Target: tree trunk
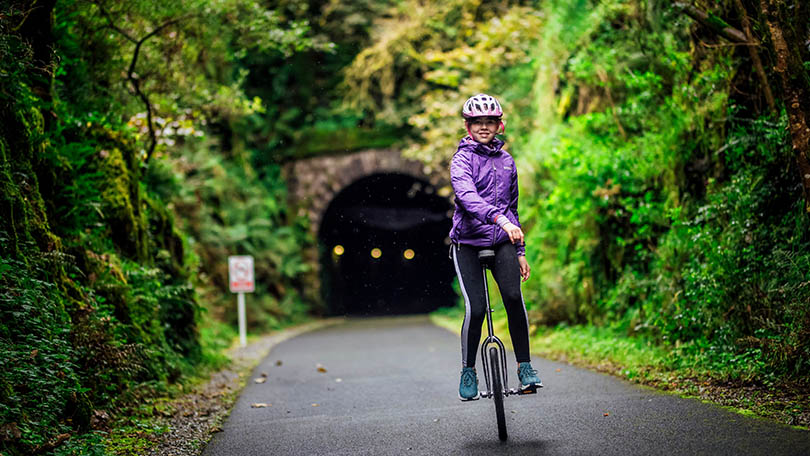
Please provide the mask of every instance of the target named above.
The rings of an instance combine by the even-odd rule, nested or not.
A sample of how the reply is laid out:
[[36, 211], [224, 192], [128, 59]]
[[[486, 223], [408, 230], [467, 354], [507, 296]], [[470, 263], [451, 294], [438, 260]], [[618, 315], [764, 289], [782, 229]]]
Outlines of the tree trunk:
[[17, 7], [24, 11], [27, 11], [22, 22], [17, 25], [19, 34], [30, 44], [33, 54], [32, 58], [35, 68], [32, 75], [34, 93], [43, 100], [50, 101], [52, 97], [51, 91], [52, 85], [54, 61], [53, 47], [54, 43], [53, 28], [53, 11], [57, 0], [34, 0], [17, 2]]
[[747, 11], [741, 0], [735, 0], [735, 4], [739, 15], [740, 14], [744, 32], [748, 41], [751, 43], [747, 48], [756, 72], [762, 85], [762, 89], [765, 96], [768, 107], [772, 115], [777, 116], [777, 110], [775, 100], [765, 71], [761, 60], [759, 56], [759, 52], [758, 48], [760, 43], [753, 37]]
[[803, 1], [797, 1], [792, 10], [788, 10], [785, 0], [760, 0], [761, 9], [770, 33], [771, 42], [775, 57], [774, 71], [780, 76], [782, 99], [786, 106], [792, 140], [793, 150], [800, 174], [804, 195], [806, 212], [810, 214], [810, 140], [810, 127], [808, 123], [810, 104], [810, 79], [804, 67], [801, 53], [807, 38], [808, 8], [801, 5]]

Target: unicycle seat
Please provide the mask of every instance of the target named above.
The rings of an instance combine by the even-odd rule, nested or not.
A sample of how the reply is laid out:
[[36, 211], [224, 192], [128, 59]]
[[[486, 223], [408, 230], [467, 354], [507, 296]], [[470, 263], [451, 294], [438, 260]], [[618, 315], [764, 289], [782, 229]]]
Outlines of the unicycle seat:
[[492, 249], [483, 249], [478, 252], [478, 258], [480, 263], [485, 265], [490, 264], [493, 259], [494, 261], [495, 255], [495, 251]]

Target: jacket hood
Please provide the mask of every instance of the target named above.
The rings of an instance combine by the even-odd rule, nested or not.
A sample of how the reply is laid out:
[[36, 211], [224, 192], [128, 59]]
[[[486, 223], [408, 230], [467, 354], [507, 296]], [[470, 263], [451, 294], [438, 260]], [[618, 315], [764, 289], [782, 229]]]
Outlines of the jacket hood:
[[505, 143], [501, 139], [495, 138], [488, 144], [483, 144], [476, 141], [471, 136], [466, 136], [459, 142], [458, 150], [466, 150], [479, 153], [485, 155], [494, 155], [500, 152]]

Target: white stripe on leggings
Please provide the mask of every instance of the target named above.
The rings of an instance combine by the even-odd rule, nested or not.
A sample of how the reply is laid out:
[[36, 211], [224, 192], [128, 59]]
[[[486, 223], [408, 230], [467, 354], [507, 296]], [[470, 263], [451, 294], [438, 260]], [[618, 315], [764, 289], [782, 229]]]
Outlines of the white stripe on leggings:
[[462, 294], [465, 301], [465, 316], [463, 324], [461, 336], [462, 352], [462, 366], [467, 368], [468, 337], [471, 309], [470, 302], [462, 277], [458, 263], [457, 254], [458, 256], [458, 245], [455, 245], [453, 252], [453, 256], [454, 264]]
[[523, 300], [522, 287], [519, 281], [518, 287], [519, 286], [520, 295], [523, 308], [524, 315], [526, 319], [527, 335], [527, 340], [530, 345], [530, 338], [529, 323], [528, 316], [526, 308], [524, 298]]

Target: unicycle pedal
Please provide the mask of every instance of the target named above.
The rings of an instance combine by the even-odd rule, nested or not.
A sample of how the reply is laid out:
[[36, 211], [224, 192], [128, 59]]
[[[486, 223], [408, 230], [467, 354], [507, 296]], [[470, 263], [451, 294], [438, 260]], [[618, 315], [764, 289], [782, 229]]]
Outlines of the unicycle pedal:
[[542, 388], [542, 384], [538, 384], [532, 384], [525, 387], [521, 387], [519, 390], [518, 394], [522, 395], [535, 394], [537, 393], [538, 388]]

